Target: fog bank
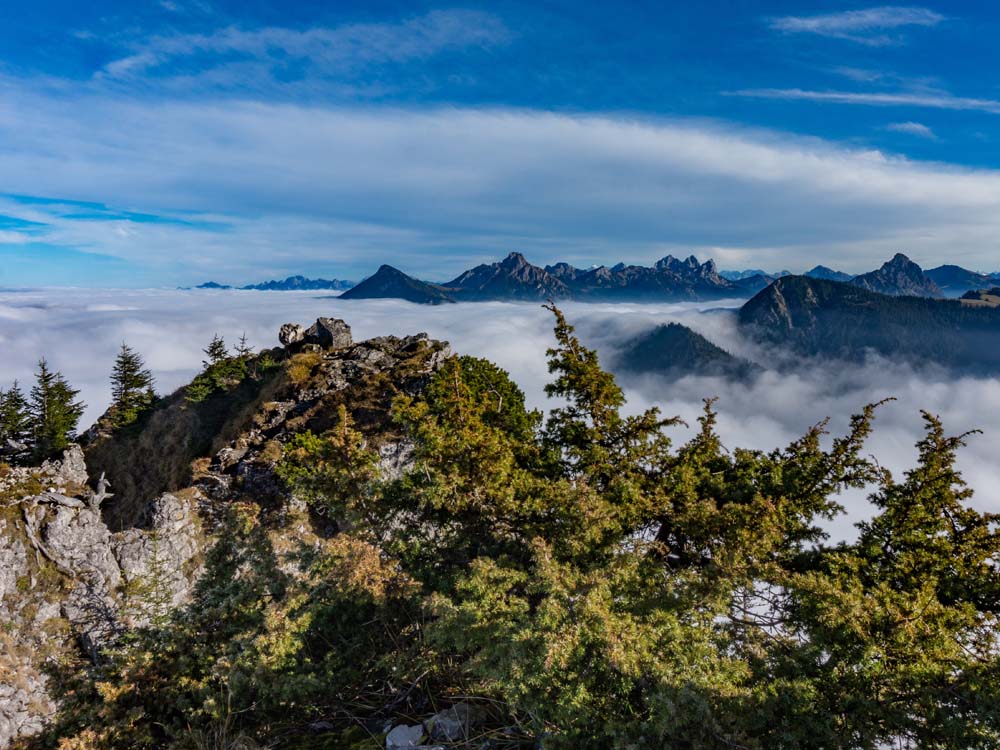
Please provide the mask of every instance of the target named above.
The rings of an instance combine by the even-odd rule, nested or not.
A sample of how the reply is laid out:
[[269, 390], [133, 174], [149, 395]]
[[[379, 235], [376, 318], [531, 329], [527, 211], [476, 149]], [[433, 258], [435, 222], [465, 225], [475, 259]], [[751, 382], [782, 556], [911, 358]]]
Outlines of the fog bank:
[[[88, 426], [106, 407], [110, 398], [108, 376], [116, 351], [124, 340], [141, 353], [156, 376], [159, 392], [169, 392], [189, 381], [201, 367], [202, 349], [216, 332], [232, 344], [244, 332], [257, 349], [277, 345], [277, 330], [283, 322], [310, 322], [318, 316], [343, 317], [352, 327], [356, 340], [384, 334], [403, 335], [420, 331], [451, 342], [457, 352], [486, 357], [508, 370], [525, 391], [530, 405], [545, 409], [544, 385], [548, 379], [544, 350], [552, 344], [552, 315], [536, 304], [473, 303], [427, 307], [394, 300], [346, 301], [313, 292], [60, 290], [0, 293], [0, 388], [17, 378], [29, 388], [36, 360], [43, 355], [79, 389], [88, 406], [80, 427]], [[912, 465], [922, 431], [921, 408], [940, 415], [949, 433], [983, 429], [960, 454], [960, 469], [976, 493], [974, 503], [982, 509], [1000, 511], [996, 488], [1000, 482], [1000, 462], [996, 459], [1000, 426], [1000, 380], [950, 377], [941, 371], [918, 371], [899, 363], [873, 359], [857, 367], [823, 362], [805, 363], [793, 373], [769, 371], [751, 383], [730, 383], [718, 378], [690, 377], [669, 381], [653, 376], [621, 378], [632, 411], [656, 404], [668, 415], [678, 414], [692, 426], [673, 430], [679, 442], [693, 434], [703, 398], [718, 397], [719, 429], [725, 446], [769, 449], [789, 443], [810, 426], [829, 416], [832, 433], [843, 433], [851, 415], [868, 403], [893, 395], [898, 400], [880, 409], [868, 450], [896, 474]], [[723, 347], [767, 366], [777, 355], [752, 345], [739, 336], [732, 313], [739, 301], [704, 304], [566, 304], [562, 307], [585, 343], [599, 350], [603, 363], [613, 367], [615, 351], [629, 337], [664, 321], [679, 320]], [[852, 536], [852, 523], [869, 513], [862, 493], [843, 498], [850, 515], [830, 527], [836, 537]]]

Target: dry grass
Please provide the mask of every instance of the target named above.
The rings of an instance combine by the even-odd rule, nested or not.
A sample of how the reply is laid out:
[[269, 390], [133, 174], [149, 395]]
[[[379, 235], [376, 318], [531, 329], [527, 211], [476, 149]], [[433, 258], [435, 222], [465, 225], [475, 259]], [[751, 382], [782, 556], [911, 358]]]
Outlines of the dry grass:
[[290, 382], [299, 387], [305, 385], [310, 379], [313, 372], [322, 360], [321, 354], [318, 352], [309, 351], [299, 353], [291, 357], [286, 367], [287, 376]]

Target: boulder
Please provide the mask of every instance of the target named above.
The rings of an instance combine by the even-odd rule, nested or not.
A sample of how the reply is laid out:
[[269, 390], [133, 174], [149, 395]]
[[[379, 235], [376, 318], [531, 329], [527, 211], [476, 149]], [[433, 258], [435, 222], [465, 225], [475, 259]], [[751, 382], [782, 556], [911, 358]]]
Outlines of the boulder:
[[317, 318], [316, 323], [307, 330], [305, 334], [306, 340], [327, 349], [341, 349], [351, 346], [353, 342], [350, 326], [345, 321], [338, 319], [324, 318]]
[[67, 485], [85, 485], [88, 481], [88, 473], [82, 448], [76, 444], [70, 444], [63, 453], [60, 459], [53, 459], [44, 462], [40, 468], [41, 478], [48, 483], [63, 487]]
[[471, 736], [472, 727], [479, 721], [479, 712], [468, 703], [460, 702], [436, 714], [425, 723], [432, 740], [451, 742], [467, 741]]
[[386, 750], [401, 750], [419, 747], [424, 734], [424, 729], [422, 724], [412, 725], [401, 724], [393, 728], [386, 736]]
[[296, 323], [287, 323], [282, 325], [279, 331], [279, 340], [282, 345], [286, 347], [293, 345], [302, 341], [305, 337], [305, 330], [303, 326]]

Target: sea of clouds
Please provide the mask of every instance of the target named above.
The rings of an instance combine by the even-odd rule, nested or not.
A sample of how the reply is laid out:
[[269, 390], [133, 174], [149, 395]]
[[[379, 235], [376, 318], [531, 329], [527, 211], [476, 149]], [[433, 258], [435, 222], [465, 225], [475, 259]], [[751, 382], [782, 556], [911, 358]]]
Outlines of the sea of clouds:
[[[471, 303], [430, 307], [394, 300], [346, 301], [321, 293], [222, 291], [62, 289], [0, 293], [0, 389], [15, 379], [30, 387], [35, 363], [43, 355], [77, 387], [88, 406], [81, 426], [92, 424], [109, 402], [108, 372], [123, 340], [141, 353], [156, 377], [159, 392], [169, 392], [187, 382], [201, 368], [202, 349], [216, 332], [232, 344], [243, 332], [257, 349], [277, 345], [277, 330], [283, 322], [309, 323], [318, 316], [341, 317], [351, 325], [356, 341], [376, 335], [428, 332], [432, 337], [449, 340], [457, 352], [486, 357], [507, 369], [524, 389], [530, 406], [549, 407], [543, 388], [549, 378], [544, 351], [552, 344], [552, 315], [539, 305], [526, 303]], [[651, 375], [621, 378], [632, 411], [658, 405], [666, 415], [680, 415], [691, 427], [672, 430], [680, 442], [693, 434], [704, 397], [718, 397], [719, 429], [725, 446], [770, 449], [788, 444], [810, 426], [829, 416], [831, 433], [843, 434], [851, 415], [870, 402], [892, 396], [898, 400], [880, 409], [868, 450], [896, 474], [912, 466], [922, 431], [921, 408], [941, 416], [950, 434], [982, 429], [960, 454], [959, 467], [976, 493], [973, 504], [984, 510], [1000, 511], [1000, 439], [1000, 379], [957, 378], [933, 369], [917, 371], [907, 365], [872, 358], [863, 365], [804, 362], [793, 371], [772, 369], [748, 384], [711, 377], [688, 377], [671, 380]], [[631, 336], [671, 320], [686, 324], [728, 350], [766, 366], [775, 364], [782, 354], [757, 347], [739, 334], [733, 313], [740, 301], [711, 303], [609, 304], [566, 303], [563, 308], [584, 343], [597, 349], [612, 370], [619, 346]], [[841, 498], [849, 513], [828, 527], [835, 538], [851, 538], [854, 523], [871, 513], [863, 492]]]

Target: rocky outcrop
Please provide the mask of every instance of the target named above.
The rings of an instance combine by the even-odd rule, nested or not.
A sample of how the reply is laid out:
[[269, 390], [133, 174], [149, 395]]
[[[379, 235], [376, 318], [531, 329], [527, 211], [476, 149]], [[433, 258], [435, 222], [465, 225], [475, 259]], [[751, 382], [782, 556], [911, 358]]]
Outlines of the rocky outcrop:
[[398, 724], [388, 729], [385, 742], [386, 750], [420, 749], [425, 750], [444, 750], [445, 744], [449, 747], [463, 746], [474, 738], [476, 728], [483, 722], [483, 712], [477, 707], [465, 702], [459, 702], [437, 713], [419, 724]]
[[[423, 333], [404, 337], [385, 336], [354, 343], [349, 326], [342, 320], [321, 317], [308, 329], [294, 323], [282, 327], [279, 337], [286, 347], [261, 353], [268, 363], [249, 362], [247, 379], [207, 404], [189, 402], [182, 391], [160, 402], [139, 427], [128, 430], [95, 432], [86, 457], [78, 445], [39, 467], [6, 469], [0, 472], [0, 621], [9, 625], [0, 631], [0, 749], [16, 738], [38, 733], [58, 706], [50, 691], [45, 665], [71, 652], [99, 661], [105, 648], [130, 629], [153, 624], [189, 600], [218, 520], [233, 501], [256, 502], [272, 519], [271, 534], [297, 544], [337, 528], [337, 519], [311, 519], [302, 501], [291, 496], [276, 471], [285, 443], [307, 430], [320, 434], [333, 427], [343, 406], [379, 456], [379, 465], [385, 477], [399, 477], [412, 460], [413, 447], [390, 418], [393, 399], [402, 394], [417, 395], [451, 354], [450, 346]], [[187, 468], [156, 474], [165, 463]], [[294, 526], [279, 519], [295, 516]]]
[[[57, 707], [47, 688], [46, 664], [71, 649], [79, 649], [93, 659], [126, 628], [145, 624], [150, 620], [143, 594], [158, 586], [173, 605], [185, 602], [197, 573], [194, 561], [203, 548], [194, 494], [185, 499], [167, 495], [150, 503], [148, 527], [116, 533], [110, 532], [87, 485], [87, 469], [79, 446], [71, 446], [60, 459], [32, 468], [12, 469], [0, 485], [2, 504], [0, 520], [0, 620], [8, 625], [0, 636], [0, 747], [6, 747], [14, 738], [36, 734]], [[166, 571], [161, 579], [153, 580], [152, 571]]]
[[350, 326], [340, 319], [318, 318], [316, 322], [306, 331], [305, 336], [306, 341], [327, 349], [340, 349], [351, 346], [353, 342]]
[[282, 345], [286, 347], [301, 342], [305, 337], [305, 329], [302, 325], [295, 323], [287, 323], [281, 326], [279, 333], [279, 340]]
[[414, 395], [424, 388], [430, 377], [452, 353], [448, 343], [432, 340], [425, 332], [405, 337], [383, 336], [344, 346], [350, 331], [343, 322], [321, 319], [305, 336], [306, 345], [314, 335], [313, 328], [331, 331], [330, 345], [320, 351], [306, 350], [293, 354], [287, 364], [293, 379], [275, 394], [275, 400], [264, 403], [240, 435], [219, 449], [194, 484], [215, 500], [251, 498], [257, 501], [282, 502], [288, 490], [274, 472], [284, 444], [302, 431], [324, 432], [335, 424], [338, 408], [343, 404], [378, 453], [383, 477], [398, 477], [411, 460], [413, 446], [398, 434], [390, 415], [393, 400], [400, 394]]

